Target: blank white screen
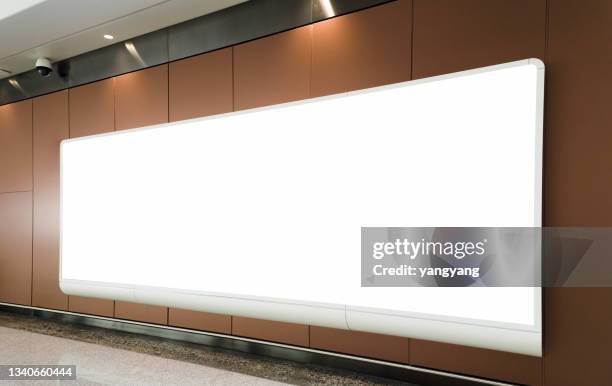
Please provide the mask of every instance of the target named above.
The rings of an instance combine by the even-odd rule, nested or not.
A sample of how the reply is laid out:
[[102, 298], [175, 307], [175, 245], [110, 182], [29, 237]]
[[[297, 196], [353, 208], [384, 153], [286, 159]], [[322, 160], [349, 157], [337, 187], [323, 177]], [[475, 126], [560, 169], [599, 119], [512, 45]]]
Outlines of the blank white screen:
[[541, 156], [537, 64], [524, 63], [423, 82], [410, 82], [347, 95], [141, 129], [62, 142], [62, 279], [187, 290], [311, 303], [323, 303], [400, 311], [475, 323], [513, 325], [539, 329], [539, 288], [360, 288], [360, 228], [366, 226], [488, 226], [511, 227], [540, 226]]

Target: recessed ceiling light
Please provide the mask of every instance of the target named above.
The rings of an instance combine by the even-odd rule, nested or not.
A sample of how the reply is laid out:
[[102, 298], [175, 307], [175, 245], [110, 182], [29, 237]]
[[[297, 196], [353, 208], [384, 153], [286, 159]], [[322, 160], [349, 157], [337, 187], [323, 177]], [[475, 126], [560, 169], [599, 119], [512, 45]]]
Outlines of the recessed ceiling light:
[[108, 40], [113, 40], [114, 38], [114, 36], [109, 34], [107, 34], [103, 35], [104, 38]]

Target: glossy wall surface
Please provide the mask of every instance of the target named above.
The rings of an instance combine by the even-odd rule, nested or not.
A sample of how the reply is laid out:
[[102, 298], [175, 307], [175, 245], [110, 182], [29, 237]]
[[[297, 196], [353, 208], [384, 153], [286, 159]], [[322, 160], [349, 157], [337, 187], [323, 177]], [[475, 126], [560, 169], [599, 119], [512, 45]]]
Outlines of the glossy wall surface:
[[32, 101], [28, 100], [7, 105], [0, 106], [0, 301], [19, 304], [31, 304], [32, 276], [32, 150], [33, 142], [32, 119]]
[[612, 213], [611, 90], [608, 86], [611, 75], [612, 7], [608, 0], [400, 0], [231, 47], [17, 103], [0, 107], [0, 230], [0, 301], [232, 334], [480, 376], [515, 383], [552, 386], [612, 384], [612, 370], [607, 362], [612, 355], [612, 314], [608, 289], [558, 289], [545, 291], [544, 358], [538, 358], [427, 341], [173, 309], [65, 296], [59, 291], [57, 270], [58, 194], [58, 156], [60, 139], [220, 113], [379, 85], [533, 57], [541, 58], [547, 66], [545, 132], [544, 220], [546, 226], [612, 226]]

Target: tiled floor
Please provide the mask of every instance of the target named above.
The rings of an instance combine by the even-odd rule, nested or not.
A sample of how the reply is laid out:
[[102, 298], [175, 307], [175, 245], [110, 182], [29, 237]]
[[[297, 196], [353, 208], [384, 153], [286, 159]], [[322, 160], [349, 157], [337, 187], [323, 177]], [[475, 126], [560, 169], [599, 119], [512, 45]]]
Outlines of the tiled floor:
[[[32, 364], [43, 365], [60, 364], [77, 366], [77, 381], [64, 381], [60, 384], [73, 385], [98, 385], [102, 384], [123, 385], [276, 385], [287, 384], [314, 385], [376, 385], [401, 383], [356, 373], [294, 363], [182, 342], [79, 325], [21, 315], [0, 312], [0, 364]], [[17, 385], [36, 384], [59, 384], [57, 381], [35, 382], [19, 381]]]
[[[78, 384], [147, 385], [161, 384], [188, 385], [262, 385], [285, 384], [269, 380], [201, 365], [113, 348], [9, 328], [0, 327], [0, 340], [2, 348], [0, 354], [1, 362], [5, 364], [53, 364], [76, 365], [77, 371]], [[64, 381], [73, 385], [75, 382]]]

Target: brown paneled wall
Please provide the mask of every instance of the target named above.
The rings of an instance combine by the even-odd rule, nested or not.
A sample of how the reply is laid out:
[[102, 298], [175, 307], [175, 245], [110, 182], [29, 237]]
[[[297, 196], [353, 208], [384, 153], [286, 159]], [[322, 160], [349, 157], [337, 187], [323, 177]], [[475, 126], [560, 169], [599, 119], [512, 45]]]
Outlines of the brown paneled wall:
[[32, 100], [26, 100], [21, 102], [0, 106], [0, 302], [23, 304], [31, 304], [32, 274], [32, 148], [33, 141], [32, 122]]
[[413, 77], [415, 79], [533, 57], [543, 59], [546, 41], [546, 0], [414, 0]]
[[391, 83], [410, 80], [411, 67], [412, 25], [412, 0], [399, 0], [395, 2], [314, 24], [313, 29], [313, 41], [311, 91], [313, 97], [349, 91]]
[[612, 322], [610, 291], [598, 289], [545, 291], [545, 355], [543, 359], [507, 353], [420, 340], [152, 306], [62, 295], [58, 287], [58, 167], [59, 141], [63, 139], [221, 113], [380, 85], [531, 57], [539, 57], [547, 65], [545, 135], [545, 225], [566, 226], [612, 226], [612, 132], [611, 87], [612, 50], [606, 49], [612, 39], [612, 4], [606, 0], [400, 0], [239, 45], [6, 106], [0, 108], [0, 301], [225, 333], [451, 371], [524, 384], [555, 386], [583, 384], [595, 385], [612, 384], [612, 371], [607, 363], [612, 354], [612, 335], [607, 328]]
[[304, 99], [310, 97], [312, 43], [312, 26], [306, 26], [258, 40], [253, 41], [234, 47], [234, 104], [235, 110], [240, 110]]
[[32, 100], [27, 100], [7, 105], [0, 106], [0, 193], [4, 193], [26, 191], [32, 191]]
[[[545, 176], [544, 180], [545, 224], [552, 226], [612, 226], [612, 87], [612, 49], [612, 2], [608, 0], [590, 0], [577, 2], [569, 0], [550, 0], [549, 6], [548, 46], [546, 56], [547, 71], [545, 146]], [[555, 288], [545, 290], [544, 304], [545, 330], [544, 381], [546, 385], [612, 385], [612, 331], [612, 288]]]
[[169, 121], [175, 121], [230, 112], [233, 110], [233, 48], [227, 48], [175, 62], [169, 64]]

